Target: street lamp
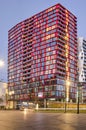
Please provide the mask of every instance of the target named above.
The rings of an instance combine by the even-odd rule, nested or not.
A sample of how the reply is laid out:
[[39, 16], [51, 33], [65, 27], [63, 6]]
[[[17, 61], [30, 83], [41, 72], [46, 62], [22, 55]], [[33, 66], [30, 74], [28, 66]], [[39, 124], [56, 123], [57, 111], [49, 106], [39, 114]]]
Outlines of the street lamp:
[[65, 93], [65, 112], [66, 114], [67, 107], [67, 103], [69, 100], [69, 91], [70, 81], [68, 80], [66, 80]]
[[4, 61], [2, 60], [0, 60], [0, 67], [3, 67], [4, 65]]
[[[0, 60], [0, 70], [4, 65], [4, 61], [2, 60]], [[1, 80], [3, 80], [2, 78]]]
[[78, 84], [77, 93], [77, 114], [79, 114], [79, 103], [80, 91], [80, 84]]

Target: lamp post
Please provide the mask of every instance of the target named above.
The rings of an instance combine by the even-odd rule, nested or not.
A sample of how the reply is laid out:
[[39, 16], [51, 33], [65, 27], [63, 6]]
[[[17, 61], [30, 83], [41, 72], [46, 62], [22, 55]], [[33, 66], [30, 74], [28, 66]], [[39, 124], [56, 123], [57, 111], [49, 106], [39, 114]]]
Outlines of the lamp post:
[[64, 110], [65, 114], [67, 110], [67, 103], [69, 100], [69, 87], [70, 83], [69, 80], [66, 80], [65, 93], [65, 112]]
[[77, 114], [79, 114], [79, 93], [77, 99], [78, 99], [77, 102]]
[[79, 102], [80, 90], [80, 85], [78, 83], [77, 94], [77, 114], [79, 114]]

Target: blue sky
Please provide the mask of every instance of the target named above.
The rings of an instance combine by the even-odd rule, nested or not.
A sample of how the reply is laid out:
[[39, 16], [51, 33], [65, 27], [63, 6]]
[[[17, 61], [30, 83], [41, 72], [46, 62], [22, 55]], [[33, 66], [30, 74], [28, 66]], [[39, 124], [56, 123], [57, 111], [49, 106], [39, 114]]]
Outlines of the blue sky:
[[7, 52], [8, 36], [8, 30], [18, 23], [19, 22], [25, 19], [30, 17], [35, 14], [49, 7], [58, 3], [60, 3], [69, 10], [75, 15], [76, 15], [78, 22], [78, 36], [82, 36], [86, 38], [86, 7], [86, 0], [0, 0], [0, 59], [4, 60], [5, 63], [4, 67], [0, 68], [0, 80], [4, 79], [2, 80], [6, 81], [7, 79]]

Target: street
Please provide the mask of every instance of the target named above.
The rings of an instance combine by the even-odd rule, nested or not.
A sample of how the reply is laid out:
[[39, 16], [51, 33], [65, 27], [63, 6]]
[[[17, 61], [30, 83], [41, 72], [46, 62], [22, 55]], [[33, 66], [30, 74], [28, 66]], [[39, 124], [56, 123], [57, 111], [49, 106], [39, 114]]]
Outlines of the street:
[[34, 112], [14, 111], [9, 111], [5, 110], [7, 111], [0, 111], [0, 130], [86, 130], [86, 114], [79, 114], [57, 113], [42, 113]]

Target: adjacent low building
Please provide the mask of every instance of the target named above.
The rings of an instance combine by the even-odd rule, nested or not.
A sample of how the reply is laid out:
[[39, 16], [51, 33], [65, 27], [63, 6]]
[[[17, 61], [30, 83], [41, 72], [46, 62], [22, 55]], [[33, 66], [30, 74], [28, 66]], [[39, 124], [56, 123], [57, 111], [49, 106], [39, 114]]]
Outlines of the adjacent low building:
[[5, 82], [0, 81], [0, 109], [5, 108], [7, 104], [7, 95], [5, 94], [7, 94], [6, 90], [7, 92], [7, 83]]

